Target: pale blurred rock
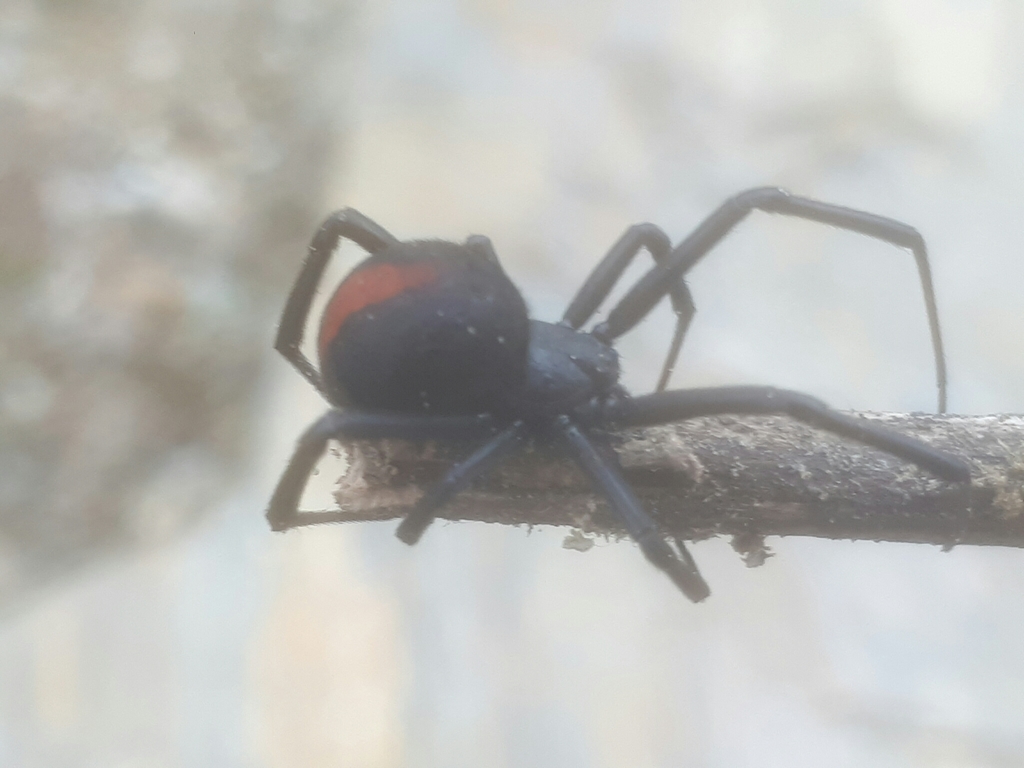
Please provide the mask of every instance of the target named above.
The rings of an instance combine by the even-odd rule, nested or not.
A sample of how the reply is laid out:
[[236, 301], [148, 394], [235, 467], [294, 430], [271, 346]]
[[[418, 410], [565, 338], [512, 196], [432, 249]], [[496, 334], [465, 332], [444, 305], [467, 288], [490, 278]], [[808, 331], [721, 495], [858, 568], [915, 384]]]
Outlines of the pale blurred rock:
[[339, 26], [349, 19], [347, 6], [311, 5], [302, 11], [268, 2], [188, 4], [153, 2], [5, 3], [0, 9], [0, 296], [0, 538], [4, 540], [0, 603], [98, 556], [133, 544], [166, 541], [231, 491], [251, 454], [252, 399], [278, 303], [322, 207], [324, 158], [345, 118], [340, 87], [347, 52], [337, 46]]

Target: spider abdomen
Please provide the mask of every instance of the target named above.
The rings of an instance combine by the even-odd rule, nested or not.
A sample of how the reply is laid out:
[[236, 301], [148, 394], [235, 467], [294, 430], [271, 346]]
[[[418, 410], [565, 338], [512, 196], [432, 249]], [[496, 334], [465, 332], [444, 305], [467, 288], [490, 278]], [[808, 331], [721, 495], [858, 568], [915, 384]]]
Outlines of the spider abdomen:
[[323, 380], [333, 401], [372, 410], [443, 414], [502, 412], [525, 384], [529, 333], [526, 307], [519, 293], [490, 253], [477, 243], [462, 245], [441, 241], [400, 243], [377, 253], [359, 265], [339, 286], [324, 312], [319, 342]]

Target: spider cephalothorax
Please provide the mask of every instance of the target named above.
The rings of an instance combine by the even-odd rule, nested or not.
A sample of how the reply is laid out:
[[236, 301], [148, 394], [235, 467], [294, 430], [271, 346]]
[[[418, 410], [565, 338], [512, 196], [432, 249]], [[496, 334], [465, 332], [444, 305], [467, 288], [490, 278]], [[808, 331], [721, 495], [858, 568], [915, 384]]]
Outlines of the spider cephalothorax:
[[[403, 242], [349, 208], [330, 215], [314, 238], [282, 317], [276, 347], [334, 406], [305, 432], [269, 503], [268, 519], [275, 530], [344, 519], [334, 512], [299, 513], [298, 506], [307, 478], [331, 439], [477, 440], [479, 446], [424, 495], [397, 528], [400, 539], [415, 544], [444, 502], [532, 437], [559, 442], [589, 477], [646, 557], [695, 602], [710, 592], [684, 545], [660, 531], [627, 484], [606, 444], [598, 451], [591, 431], [666, 423], [705, 415], [781, 413], [898, 456], [950, 482], [970, 481], [968, 465], [924, 443], [833, 410], [815, 398], [796, 392], [756, 386], [664, 391], [695, 308], [684, 275], [753, 208], [791, 215], [861, 232], [912, 250], [921, 276], [936, 363], [940, 410], [946, 406], [945, 364], [924, 240], [914, 229], [890, 219], [789, 195], [780, 189], [751, 190], [728, 200], [674, 250], [665, 234], [650, 223], [630, 227], [590, 275], [557, 325], [529, 319], [521, 296], [502, 269], [488, 238], [476, 235], [459, 244], [434, 240]], [[621, 387], [614, 340], [632, 328], [667, 294], [677, 315], [677, 328], [655, 393], [631, 398]], [[371, 254], [340, 283], [324, 310], [318, 338], [319, 368], [307, 361], [300, 349], [309, 310], [324, 268], [342, 237], [351, 239]], [[580, 330], [603, 302], [632, 259], [646, 249], [656, 263], [610, 311], [607, 320], [588, 332]]]

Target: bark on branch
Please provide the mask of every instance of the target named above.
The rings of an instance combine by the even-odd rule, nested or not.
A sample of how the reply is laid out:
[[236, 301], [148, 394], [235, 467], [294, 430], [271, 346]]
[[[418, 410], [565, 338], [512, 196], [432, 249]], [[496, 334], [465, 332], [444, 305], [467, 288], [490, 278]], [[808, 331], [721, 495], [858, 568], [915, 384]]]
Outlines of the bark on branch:
[[[951, 416], [861, 413], [863, 417], [924, 440], [970, 462], [974, 474], [970, 486], [947, 483], [879, 451], [827, 435], [783, 417], [716, 417], [616, 434], [611, 437], [630, 483], [667, 532], [688, 540], [729, 534], [756, 551], [762, 536], [782, 535], [930, 543], [949, 547], [962, 543], [1024, 547], [1024, 415]], [[451, 520], [474, 520], [506, 524], [571, 526], [585, 533], [618, 534], [623, 533], [583, 475], [554, 449], [542, 445], [511, 459], [480, 485], [459, 495], [440, 515]], [[469, 446], [444, 444], [415, 445], [398, 441], [373, 441], [345, 446], [351, 461], [338, 489], [339, 521], [383, 520], [404, 515], [429, 483], [469, 450]]]

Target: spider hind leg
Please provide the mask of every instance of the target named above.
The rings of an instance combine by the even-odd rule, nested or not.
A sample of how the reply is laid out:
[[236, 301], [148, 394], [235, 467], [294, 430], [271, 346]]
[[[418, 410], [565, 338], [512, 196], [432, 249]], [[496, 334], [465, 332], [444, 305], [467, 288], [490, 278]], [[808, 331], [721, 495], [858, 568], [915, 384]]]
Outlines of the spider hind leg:
[[459, 440], [476, 439], [495, 434], [495, 426], [491, 418], [484, 416], [428, 416], [351, 411], [331, 409], [314, 422], [303, 434], [273, 493], [267, 512], [267, 518], [272, 530], [281, 531], [292, 528], [322, 523], [344, 521], [346, 517], [344, 511], [300, 512], [299, 505], [309, 477], [320, 460], [331, 440], [381, 439], [389, 438], [419, 441], [435, 439]]
[[353, 209], [346, 208], [334, 212], [324, 221], [310, 243], [306, 258], [291, 290], [281, 317], [274, 347], [322, 394], [327, 396], [321, 376], [315, 365], [306, 358], [301, 348], [309, 313], [322, 275], [333, 253], [341, 239], [346, 238], [355, 242], [369, 252], [373, 253], [399, 241], [382, 227]]

